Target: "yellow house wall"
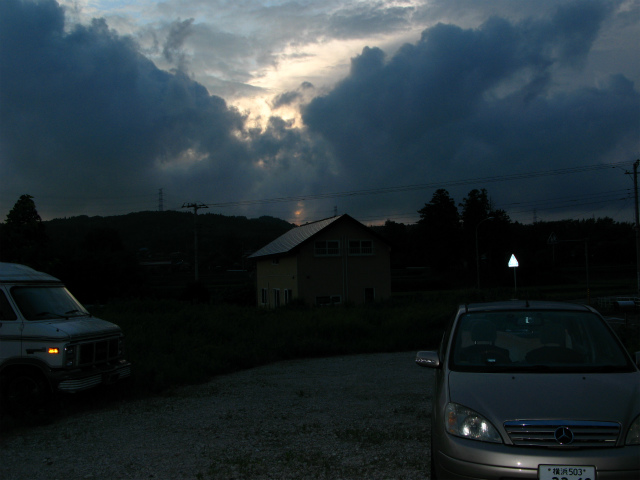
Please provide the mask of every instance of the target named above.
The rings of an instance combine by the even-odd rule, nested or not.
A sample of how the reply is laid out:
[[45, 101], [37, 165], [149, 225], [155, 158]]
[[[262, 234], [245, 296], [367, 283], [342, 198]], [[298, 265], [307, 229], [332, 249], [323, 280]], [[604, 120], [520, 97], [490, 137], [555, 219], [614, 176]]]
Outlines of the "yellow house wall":
[[[283, 305], [285, 300], [284, 295], [284, 290], [288, 289], [292, 291], [292, 298], [298, 297], [297, 276], [297, 258], [294, 256], [278, 257], [275, 263], [273, 258], [269, 258], [258, 260], [256, 264], [257, 276], [257, 304], [268, 307], [274, 307], [274, 290], [280, 290], [280, 304]], [[267, 288], [267, 304], [262, 303], [262, 289]]]
[[[298, 255], [299, 289], [297, 294], [309, 304], [315, 304], [317, 296], [340, 296], [342, 303], [349, 302], [356, 304], [364, 303], [365, 288], [373, 288], [375, 292], [375, 301], [391, 297], [390, 264], [390, 251], [387, 245], [365, 229], [350, 222], [342, 222], [322, 232], [300, 248]], [[314, 252], [316, 240], [340, 241], [340, 255], [335, 257], [331, 256], [316, 256]], [[373, 244], [373, 255], [354, 256], [348, 254], [348, 240], [371, 240]]]

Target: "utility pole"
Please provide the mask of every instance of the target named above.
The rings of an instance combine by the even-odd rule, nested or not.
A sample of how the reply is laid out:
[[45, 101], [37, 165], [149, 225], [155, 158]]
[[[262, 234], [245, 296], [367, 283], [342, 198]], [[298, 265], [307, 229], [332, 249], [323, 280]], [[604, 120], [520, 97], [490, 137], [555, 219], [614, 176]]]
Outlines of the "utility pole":
[[199, 278], [198, 263], [198, 246], [197, 223], [197, 211], [202, 208], [208, 208], [208, 205], [203, 204], [188, 203], [190, 204], [183, 204], [182, 208], [193, 208], [194, 214], [194, 264], [195, 278], [195, 282], [198, 282]]
[[475, 233], [475, 239], [476, 261], [477, 283], [477, 288], [480, 289], [480, 260], [479, 256], [478, 237], [478, 228], [484, 221], [492, 220], [496, 217], [491, 216], [482, 220], [476, 224]]
[[159, 212], [163, 212], [163, 190], [161, 187], [159, 190], [159, 197], [158, 210]]
[[640, 159], [637, 159], [634, 163], [633, 167], [634, 171], [633, 175], [635, 200], [635, 227], [636, 249], [636, 259], [637, 281], [637, 293], [640, 298], [640, 225], [639, 216], [638, 193], [638, 183], [637, 181], [638, 167], [640, 163]]

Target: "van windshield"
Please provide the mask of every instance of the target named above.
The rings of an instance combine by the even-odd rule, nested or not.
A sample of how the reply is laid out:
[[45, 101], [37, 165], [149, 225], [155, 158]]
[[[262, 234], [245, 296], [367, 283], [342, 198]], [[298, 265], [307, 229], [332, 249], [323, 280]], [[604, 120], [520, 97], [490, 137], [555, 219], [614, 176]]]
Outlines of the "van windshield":
[[12, 296], [25, 319], [28, 320], [41, 320], [67, 318], [89, 315], [88, 311], [82, 306], [64, 286], [53, 286], [49, 287], [41, 286], [30, 286], [28, 287], [12, 287], [11, 292]]
[[469, 371], [538, 372], [619, 372], [632, 369], [622, 347], [616, 340], [601, 318], [590, 312], [548, 311], [525, 311], [476, 312], [463, 315], [459, 319], [453, 342], [452, 369]]

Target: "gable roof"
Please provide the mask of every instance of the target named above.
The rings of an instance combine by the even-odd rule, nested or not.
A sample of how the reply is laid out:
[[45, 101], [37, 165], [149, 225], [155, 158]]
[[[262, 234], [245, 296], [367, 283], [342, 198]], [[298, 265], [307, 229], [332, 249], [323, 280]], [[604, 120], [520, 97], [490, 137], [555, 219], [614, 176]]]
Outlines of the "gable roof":
[[[329, 218], [310, 223], [291, 229], [273, 241], [249, 256], [249, 258], [255, 258], [289, 253], [293, 250], [309, 240], [320, 232], [339, 220], [346, 219], [356, 223], [365, 229], [370, 230], [365, 226], [345, 213], [339, 216]], [[375, 232], [370, 232], [377, 236]]]

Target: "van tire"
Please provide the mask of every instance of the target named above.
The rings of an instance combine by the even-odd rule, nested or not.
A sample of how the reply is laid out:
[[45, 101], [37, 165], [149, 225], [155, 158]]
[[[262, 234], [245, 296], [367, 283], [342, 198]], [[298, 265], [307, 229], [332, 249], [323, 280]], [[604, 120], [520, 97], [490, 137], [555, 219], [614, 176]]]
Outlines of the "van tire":
[[2, 374], [0, 381], [0, 389], [2, 405], [2, 410], [17, 419], [40, 422], [50, 417], [51, 410], [52, 391], [45, 377], [37, 370], [30, 368], [18, 368]]

